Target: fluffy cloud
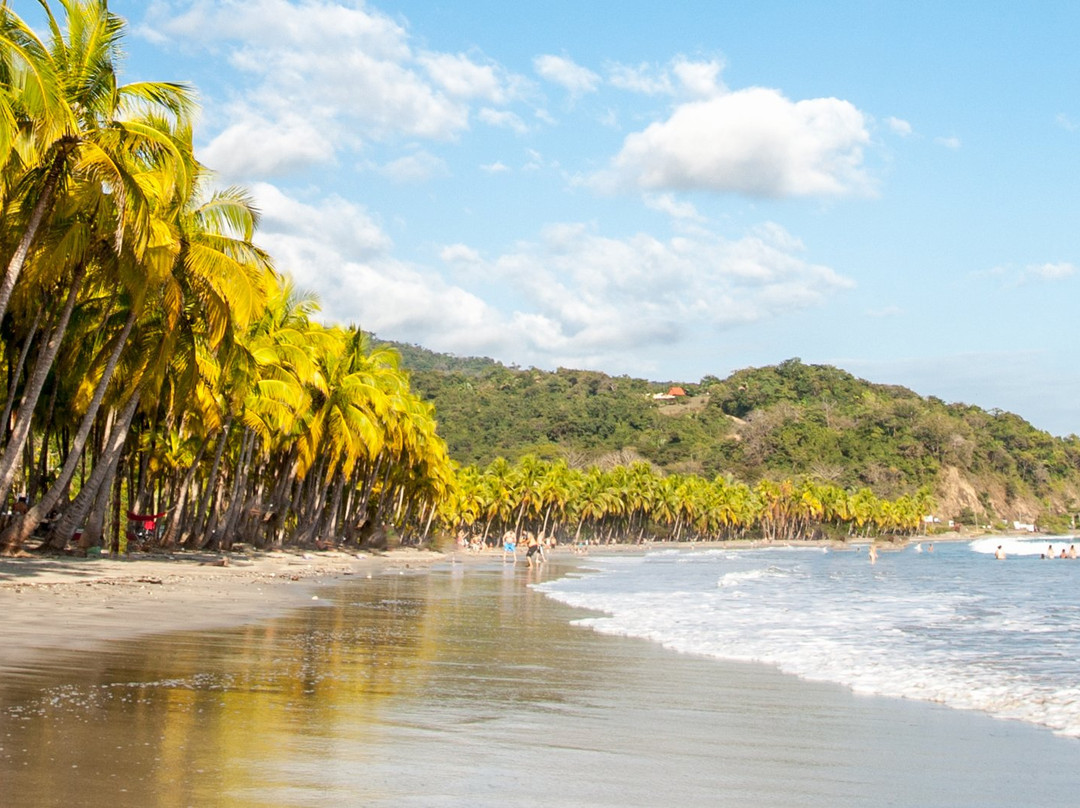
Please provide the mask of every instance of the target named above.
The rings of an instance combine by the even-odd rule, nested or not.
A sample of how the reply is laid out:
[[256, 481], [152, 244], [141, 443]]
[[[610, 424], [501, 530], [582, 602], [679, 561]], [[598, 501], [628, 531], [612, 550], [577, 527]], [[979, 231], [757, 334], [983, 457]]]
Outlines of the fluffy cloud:
[[486, 261], [464, 244], [446, 248], [443, 258], [457, 264], [468, 263], [468, 273], [517, 291], [517, 306], [502, 313], [510, 329], [505, 338], [518, 344], [512, 354], [544, 366], [596, 364], [627, 370], [628, 355], [671, 349], [691, 333], [761, 321], [795, 309], [820, 304], [831, 295], [854, 284], [829, 268], [805, 261], [801, 244], [778, 225], [768, 224], [735, 242], [714, 236], [679, 237], [665, 242], [643, 233], [623, 240], [605, 237], [578, 223], [547, 227], [538, 242], [520, 244], [515, 250]]
[[237, 112], [235, 119], [200, 152], [200, 158], [227, 180], [252, 176], [269, 178], [334, 161], [335, 147], [324, 131], [307, 120], [298, 116], [285, 114], [273, 122], [242, 107]]
[[491, 103], [503, 103], [506, 99], [506, 89], [500, 78], [498, 68], [492, 64], [477, 64], [463, 54], [432, 53], [420, 56], [419, 61], [428, 72], [433, 82], [440, 86], [451, 95], [463, 98], [478, 98]]
[[693, 189], [740, 193], [760, 197], [776, 197], [867, 193], [872, 185], [862, 166], [863, 148], [870, 140], [864, 115], [849, 102], [829, 97], [792, 102], [774, 89], [752, 88], [679, 105], [668, 119], [627, 137], [610, 170], [592, 178], [598, 188], [636, 187], [648, 190]]
[[[333, 263], [337, 256], [353, 260], [364, 260], [387, 256], [392, 247], [392, 241], [379, 225], [361, 206], [335, 196], [321, 198], [314, 204], [304, 202], [289, 196], [272, 184], [258, 183], [252, 186], [252, 194], [262, 215], [259, 240], [265, 242], [283, 270], [299, 275], [305, 273], [313, 277], [317, 274], [322, 260]], [[311, 269], [303, 269], [310, 263]]]
[[539, 75], [546, 80], [557, 84], [563, 87], [574, 96], [578, 96], [595, 91], [600, 83], [600, 77], [590, 70], [578, 65], [568, 58], [552, 55], [542, 55], [534, 59], [534, 68]]
[[385, 337], [419, 342], [438, 350], [487, 355], [523, 364], [543, 366], [602, 366], [617, 372], [644, 372], [630, 364], [677, 349], [689, 336], [766, 320], [790, 311], [817, 305], [854, 284], [828, 267], [807, 262], [803, 245], [778, 225], [766, 224], [736, 241], [704, 234], [661, 240], [643, 233], [627, 238], [609, 238], [580, 223], [547, 226], [538, 238], [492, 258], [464, 243], [446, 245], [439, 254], [440, 267], [424, 268], [395, 259], [391, 240], [367, 210], [339, 198], [304, 201], [289, 196], [273, 185], [257, 184], [252, 190], [264, 217], [259, 242], [274, 255], [279, 269], [292, 275], [298, 286], [319, 295], [328, 322], [354, 322]]
[[[264, 217], [258, 241], [274, 255], [278, 269], [291, 275], [299, 288], [316, 294], [320, 300], [324, 322], [355, 323], [382, 336], [416, 340], [448, 351], [496, 344], [503, 331], [502, 317], [477, 296], [449, 284], [436, 275], [393, 258], [391, 239], [364, 209], [339, 198], [321, 199], [311, 204], [289, 196], [273, 185], [256, 184], [252, 191]], [[445, 252], [448, 259], [467, 259], [468, 247]]]
[[[178, 13], [165, 3], [153, 5], [141, 30], [149, 38], [183, 47], [225, 52], [230, 63], [249, 84], [236, 90], [243, 95], [208, 112], [209, 123], [221, 129], [206, 151], [208, 161], [215, 157], [231, 176], [271, 176], [317, 163], [333, 163], [335, 150], [358, 147], [364, 140], [400, 138], [451, 139], [468, 127], [472, 102], [499, 106], [516, 97], [524, 81], [477, 56], [416, 50], [408, 30], [391, 17], [365, 6], [318, 0], [297, 3], [284, 0], [197, 0]], [[256, 157], [244, 153], [265, 149], [271, 154]]]

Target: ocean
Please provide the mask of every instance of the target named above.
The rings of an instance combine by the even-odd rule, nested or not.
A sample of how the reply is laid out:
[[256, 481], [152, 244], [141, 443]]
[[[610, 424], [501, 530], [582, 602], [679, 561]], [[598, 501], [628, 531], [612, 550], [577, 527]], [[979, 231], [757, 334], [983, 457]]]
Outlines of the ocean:
[[[678, 652], [726, 660], [765, 663], [802, 679], [842, 684], [857, 693], [930, 702], [1049, 728], [1058, 735], [1080, 739], [1080, 560], [1056, 558], [1076, 540], [1070, 537], [997, 537], [972, 541], [912, 545], [896, 551], [882, 551], [871, 565], [866, 544], [842, 550], [800, 546], [736, 550], [658, 550], [639, 556], [595, 556], [583, 568], [559, 580], [537, 584], [537, 589], [566, 604], [602, 613], [574, 621], [602, 633], [647, 639]], [[999, 545], [1006, 558], [994, 558]]]

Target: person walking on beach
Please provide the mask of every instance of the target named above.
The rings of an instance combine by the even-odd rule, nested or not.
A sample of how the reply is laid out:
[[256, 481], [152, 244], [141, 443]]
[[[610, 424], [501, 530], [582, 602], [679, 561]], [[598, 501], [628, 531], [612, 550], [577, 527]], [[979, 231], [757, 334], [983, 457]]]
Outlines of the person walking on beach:
[[536, 536], [530, 532], [527, 532], [527, 546], [526, 559], [530, 567], [535, 564], [538, 565], [544, 560], [543, 553], [540, 543]]
[[503, 541], [503, 562], [505, 563], [508, 553], [512, 558], [514, 563], [516, 564], [516, 534], [512, 531], [508, 531], [504, 534]]

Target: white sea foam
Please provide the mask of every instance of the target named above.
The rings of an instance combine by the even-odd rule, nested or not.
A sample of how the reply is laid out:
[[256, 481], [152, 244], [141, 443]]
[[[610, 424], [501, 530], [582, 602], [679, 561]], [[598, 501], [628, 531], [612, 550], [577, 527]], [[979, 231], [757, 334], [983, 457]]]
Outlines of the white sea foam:
[[1075, 537], [1055, 535], [1036, 538], [1021, 536], [988, 537], [972, 541], [969, 546], [972, 551], [979, 553], [993, 555], [999, 546], [1007, 556], [1040, 556], [1051, 555], [1057, 559], [1063, 550], [1068, 554], [1069, 549], [1075, 546], [1078, 553], [1080, 553], [1080, 543]]
[[[982, 546], [938, 545], [934, 553], [884, 553], [876, 565], [868, 564], [865, 553], [839, 552], [825, 554], [769, 549], [703, 556], [690, 563], [676, 555], [648, 555], [637, 565], [601, 563], [602, 573], [542, 584], [538, 587], [562, 602], [606, 613], [580, 621], [600, 632], [646, 638], [677, 651], [735, 660], [764, 662], [801, 677], [844, 684], [858, 692], [924, 700], [1047, 726], [1064, 735], [1080, 737], [1080, 572], [1080, 562], [1042, 563], [1036, 553], [1015, 551], [1016, 558], [1000, 564]], [[1015, 539], [1026, 550], [1032, 539]], [[1068, 537], [1053, 540], [1068, 547]]]
[[749, 581], [758, 579], [769, 576], [782, 577], [786, 577], [785, 573], [781, 570], [775, 567], [766, 567], [763, 568], [732, 572], [726, 573], [720, 577], [717, 583], [718, 587], [724, 587], [737, 586], [745, 581]]

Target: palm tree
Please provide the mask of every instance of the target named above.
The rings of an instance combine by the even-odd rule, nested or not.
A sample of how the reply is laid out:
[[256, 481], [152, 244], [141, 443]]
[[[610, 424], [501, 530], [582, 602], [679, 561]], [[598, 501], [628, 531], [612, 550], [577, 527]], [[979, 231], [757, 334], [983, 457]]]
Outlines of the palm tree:
[[[40, 0], [47, 18], [49, 37], [47, 45], [7, 6], [0, 7], [0, 23], [9, 67], [21, 80], [5, 94], [30, 116], [25, 123], [34, 148], [25, 150], [32, 156], [19, 183], [19, 194], [14, 207], [22, 231], [0, 283], [0, 319], [5, 314], [14, 289], [42, 225], [47, 222], [53, 212], [58, 191], [67, 184], [82, 183], [116, 199], [122, 213], [115, 232], [118, 244], [129, 224], [138, 223], [133, 234], [140, 242], [151, 238], [147, 228], [149, 213], [142, 191], [130, 172], [133, 155], [171, 159], [177, 184], [187, 186], [184, 152], [163, 129], [148, 122], [153, 117], [166, 117], [175, 124], [186, 124], [194, 107], [192, 93], [184, 85], [166, 82], [139, 82], [123, 85], [117, 83], [117, 61], [124, 30], [123, 20], [108, 11], [106, 0], [61, 0], [67, 27], [62, 27], [46, 0]], [[10, 123], [0, 123], [0, 130], [9, 129]], [[0, 113], [0, 121], [11, 119]]]

